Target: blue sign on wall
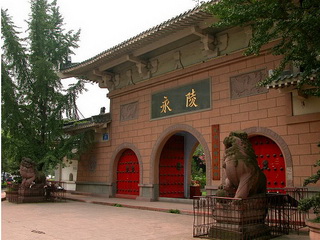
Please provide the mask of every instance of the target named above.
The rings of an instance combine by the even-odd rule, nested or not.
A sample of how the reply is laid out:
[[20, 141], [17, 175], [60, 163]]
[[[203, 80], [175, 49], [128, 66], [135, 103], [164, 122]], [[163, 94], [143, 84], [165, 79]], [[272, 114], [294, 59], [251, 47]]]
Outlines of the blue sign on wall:
[[104, 141], [108, 141], [109, 139], [109, 134], [108, 133], [104, 133], [103, 135], [103, 139]]

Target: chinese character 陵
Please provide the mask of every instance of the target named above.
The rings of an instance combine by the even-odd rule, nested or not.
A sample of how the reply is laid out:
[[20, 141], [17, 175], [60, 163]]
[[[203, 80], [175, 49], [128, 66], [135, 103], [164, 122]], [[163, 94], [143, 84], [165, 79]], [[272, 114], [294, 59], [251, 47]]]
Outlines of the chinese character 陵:
[[173, 110], [169, 107], [170, 102], [167, 96], [164, 96], [164, 101], [163, 101], [161, 106], [160, 107], [161, 109], [161, 113], [165, 113], [168, 111], [166, 110], [171, 111]]
[[192, 89], [191, 92], [190, 92], [184, 96], [186, 96], [186, 107], [197, 107], [198, 105], [196, 103], [196, 93], [194, 89]]

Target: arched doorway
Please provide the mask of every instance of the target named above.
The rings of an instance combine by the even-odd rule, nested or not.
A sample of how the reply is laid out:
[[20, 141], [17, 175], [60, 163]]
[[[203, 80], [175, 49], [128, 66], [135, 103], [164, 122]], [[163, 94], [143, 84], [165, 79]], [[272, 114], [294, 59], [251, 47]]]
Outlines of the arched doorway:
[[139, 196], [139, 175], [140, 171], [138, 159], [136, 155], [131, 149], [126, 149], [122, 154], [118, 162], [117, 169], [117, 194], [122, 195], [126, 195]]
[[181, 198], [185, 197], [184, 196], [184, 140], [184, 136], [174, 135], [169, 138], [169, 139], [164, 146], [160, 156], [159, 167], [159, 197]]
[[[165, 143], [160, 153], [158, 169], [159, 169], [159, 197], [170, 198], [190, 198], [201, 195], [201, 190], [200, 180], [202, 180], [201, 183], [204, 187], [206, 183], [205, 172], [203, 173], [204, 179], [199, 179], [199, 174], [194, 174], [192, 173], [196, 148], [200, 145], [198, 140], [190, 132], [182, 131], [170, 136], [168, 140]], [[200, 157], [204, 156], [203, 150], [201, 146], [201, 153], [196, 156]], [[192, 178], [196, 175], [196, 179]], [[200, 191], [194, 191], [196, 189]], [[197, 173], [200, 171], [199, 168]]]
[[274, 141], [267, 137], [258, 135], [256, 136], [250, 137], [250, 141], [252, 145], [255, 152], [259, 167], [263, 171], [267, 178], [267, 186], [270, 190], [268, 191], [281, 191], [281, 188], [285, 188], [287, 184], [286, 181], [286, 168], [284, 158], [280, 148]]
[[[151, 170], [150, 174], [153, 178], [153, 183], [155, 187], [153, 194], [153, 198], [161, 200], [162, 194], [160, 196], [160, 173], [161, 157], [164, 147], [168, 141], [172, 136], [183, 136], [184, 138], [184, 194], [183, 198], [190, 198], [191, 172], [191, 165], [193, 153], [195, 152], [196, 147], [200, 144], [202, 145], [204, 154], [207, 159], [211, 159], [211, 155], [207, 144], [202, 134], [192, 127], [188, 125], [182, 124], [176, 124], [178, 125], [173, 125], [164, 130], [157, 139], [152, 150], [151, 157]], [[207, 169], [211, 169], [211, 161], [207, 161], [206, 172], [206, 187], [209, 186], [212, 175], [211, 171]], [[210, 190], [207, 194], [211, 194]], [[161, 185], [164, 183], [162, 180]]]

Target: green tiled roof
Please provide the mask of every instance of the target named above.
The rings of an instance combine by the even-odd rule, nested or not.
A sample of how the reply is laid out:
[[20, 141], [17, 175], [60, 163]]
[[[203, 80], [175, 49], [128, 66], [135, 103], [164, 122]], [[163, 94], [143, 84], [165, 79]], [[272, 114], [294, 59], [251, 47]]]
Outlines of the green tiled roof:
[[[101, 60], [103, 58], [111, 58], [118, 54], [135, 49], [149, 42], [155, 41], [164, 37], [170, 33], [177, 31], [187, 26], [193, 26], [207, 18], [212, 16], [211, 14], [204, 11], [201, 5], [194, 8], [164, 22], [141, 33], [111, 48], [106, 50], [99, 54], [82, 62], [78, 63], [71, 63], [67, 65], [62, 65], [60, 71], [63, 72], [67, 72], [77, 68], [92, 64], [97, 61]], [[212, 3], [217, 0], [213, 0]]]
[[301, 72], [297, 73], [284, 72], [284, 74], [275, 81], [274, 81], [266, 86], [268, 87], [266, 88], [271, 89], [276, 89], [290, 86], [295, 85], [296, 85], [300, 82], [301, 78]]
[[75, 130], [87, 128], [96, 127], [102, 124], [109, 123], [111, 122], [111, 114], [109, 113], [105, 113], [107, 114], [101, 114], [92, 116], [92, 117], [79, 120], [66, 123], [65, 125], [64, 123], [64, 130]]

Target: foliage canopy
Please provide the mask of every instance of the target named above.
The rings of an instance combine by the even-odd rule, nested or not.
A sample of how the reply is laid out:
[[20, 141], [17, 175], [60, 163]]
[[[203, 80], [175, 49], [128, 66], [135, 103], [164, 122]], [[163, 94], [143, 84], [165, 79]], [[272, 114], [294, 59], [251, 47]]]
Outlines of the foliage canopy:
[[69, 56], [73, 54], [72, 50], [78, 47], [77, 43], [81, 32], [65, 31], [62, 17], [55, 1], [50, 3], [46, 0], [31, 0], [31, 13], [28, 20], [27, 38], [21, 38], [18, 29], [14, 24], [7, 10], [1, 9], [2, 54], [1, 59], [1, 93], [2, 129], [1, 133], [2, 141], [2, 166], [16, 168], [18, 167], [22, 157], [29, 157], [37, 163], [40, 170], [49, 170], [56, 166], [65, 156], [72, 157], [72, 149], [76, 148], [85, 134], [70, 136], [63, 133], [63, 113], [70, 119], [75, 116], [76, 110], [75, 100], [78, 94], [84, 90], [84, 84], [82, 80], [70, 85], [68, 89], [64, 89], [60, 78], [56, 75], [60, 65], [64, 63]]
[[206, 10], [219, 18], [219, 22], [213, 25], [217, 27], [252, 26], [252, 38], [248, 48], [244, 53], [248, 55], [254, 54], [258, 55], [265, 44], [275, 42], [271, 51], [273, 55], [282, 55], [283, 59], [280, 64], [275, 70], [272, 76], [259, 84], [265, 86], [273, 81], [277, 81], [286, 67], [291, 64], [301, 69], [301, 81], [298, 87], [309, 86], [307, 90], [304, 91], [307, 95], [320, 96], [320, 0], [290, 0], [286, 1], [280, 0], [221, 0], [205, 4]]
[[[310, 211], [308, 210], [313, 209], [314, 212], [317, 216], [315, 220], [315, 221], [320, 223], [320, 193], [318, 192], [310, 197], [302, 199], [299, 202], [299, 210], [306, 211]], [[315, 174], [310, 176], [309, 178], [305, 179], [303, 186], [306, 186], [310, 184], [314, 184], [318, 182], [320, 179], [320, 170], [319, 168]], [[320, 167], [320, 160], [319, 160], [315, 163], [314, 167]], [[320, 142], [318, 145], [319, 149], [320, 147]]]

